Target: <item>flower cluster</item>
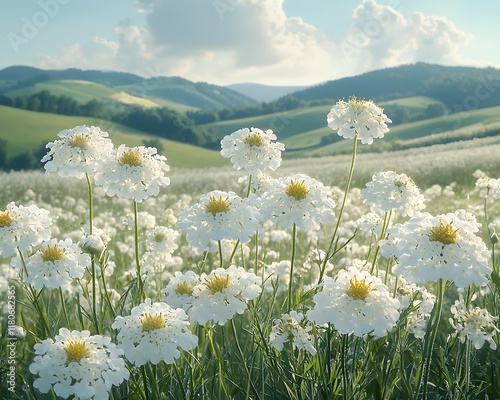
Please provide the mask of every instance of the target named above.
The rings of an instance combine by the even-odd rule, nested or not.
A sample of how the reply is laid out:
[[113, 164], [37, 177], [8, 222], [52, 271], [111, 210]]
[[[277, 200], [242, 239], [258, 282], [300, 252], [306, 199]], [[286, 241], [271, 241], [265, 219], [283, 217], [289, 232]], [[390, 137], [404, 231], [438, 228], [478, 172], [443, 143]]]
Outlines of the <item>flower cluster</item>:
[[495, 324], [498, 318], [491, 315], [488, 310], [477, 307], [467, 307], [462, 296], [450, 307], [454, 318], [449, 318], [450, 323], [461, 342], [465, 342], [466, 339], [470, 341], [476, 349], [482, 348], [485, 342], [488, 342], [492, 350], [496, 350], [497, 346], [494, 338], [500, 331]]
[[364, 144], [372, 144], [374, 138], [383, 138], [385, 133], [389, 131], [387, 124], [393, 122], [383, 113], [383, 109], [379, 107], [370, 100], [368, 101], [351, 97], [348, 102], [341, 100], [334, 105], [327, 116], [327, 123], [330, 128], [337, 131], [338, 135], [346, 138], [359, 140]]
[[65, 328], [60, 328], [59, 335], [55, 335], [55, 340], [47, 339], [40, 343], [35, 344], [34, 348], [36, 356], [29, 368], [30, 372], [39, 376], [32, 385], [42, 393], [48, 393], [52, 388], [56, 395], [65, 398], [72, 396], [76, 399], [108, 399], [112, 386], [118, 386], [130, 376], [129, 372], [122, 357], [123, 351], [111, 342], [111, 338], [99, 335], [90, 336], [90, 331], [70, 331]]
[[367, 271], [352, 266], [347, 269], [340, 270], [335, 280], [331, 277], [325, 276], [322, 291], [314, 296], [315, 307], [307, 313], [307, 318], [320, 325], [331, 323], [340, 334], [353, 334], [360, 337], [368, 333], [376, 337], [383, 337], [394, 327], [399, 318], [400, 302], [392, 297], [386, 285], [377, 277], [372, 275]]
[[243, 169], [256, 178], [267, 170], [275, 170], [281, 165], [281, 152], [285, 149], [283, 144], [275, 141], [277, 137], [270, 129], [263, 131], [257, 128], [244, 128], [224, 137], [221, 142], [221, 155], [226, 158], [229, 158], [235, 169], [239, 170]]
[[87, 174], [92, 176], [100, 160], [107, 158], [114, 148], [107, 132], [102, 131], [99, 127], [92, 126], [88, 127], [84, 125], [69, 129], [65, 129], [57, 134], [61, 139], [48, 143], [46, 147], [49, 149], [48, 153], [42, 158], [41, 162], [46, 162], [44, 167], [47, 172], [56, 173], [63, 177], [73, 177], [81, 179]]
[[259, 222], [260, 218], [257, 208], [257, 198], [253, 196], [244, 199], [238, 196], [233, 192], [226, 192], [216, 190], [201, 196], [200, 201], [196, 204], [187, 208], [180, 212], [177, 227], [185, 232], [188, 241], [193, 247], [203, 250], [208, 246], [210, 240], [221, 240], [225, 239], [238, 240], [242, 243], [248, 242], [255, 232], [259, 231], [261, 227]]
[[17, 251], [24, 252], [30, 251], [32, 247], [37, 245], [51, 237], [51, 232], [49, 228], [53, 224], [49, 211], [39, 208], [35, 205], [31, 205], [26, 207], [21, 205], [17, 206], [13, 201], [7, 205], [5, 210], [0, 212], [0, 256], [6, 258], [16, 254]]
[[472, 215], [459, 210], [458, 212], [433, 216], [428, 213], [421, 213], [402, 224], [397, 224], [388, 229], [388, 239], [381, 241], [381, 254], [386, 257], [395, 256], [398, 262], [393, 268], [393, 272], [404, 277], [409, 283], [424, 283], [441, 279], [453, 281], [459, 287], [465, 287], [470, 284], [482, 286], [488, 282], [487, 276], [492, 272], [488, 264], [489, 252], [485, 244], [476, 233], [480, 226]]
[[[313, 338], [310, 332], [313, 328], [313, 325], [308, 322], [304, 317], [304, 315], [293, 310], [290, 313], [284, 314], [278, 319], [274, 320], [269, 339], [271, 345], [281, 352], [285, 343], [290, 342], [292, 343], [293, 348], [307, 350], [311, 355], [315, 355], [317, 351], [313, 344]], [[302, 326], [304, 324], [307, 326]]]
[[366, 184], [366, 188], [362, 189], [361, 192], [366, 204], [370, 206], [375, 210], [380, 210], [384, 212], [390, 211], [394, 209], [398, 210], [403, 217], [412, 216], [417, 212], [421, 211], [425, 207], [424, 202], [424, 197], [412, 179], [405, 174], [397, 174], [395, 171], [379, 172], [373, 176], [371, 181]]
[[117, 339], [119, 343], [118, 347], [124, 350], [125, 356], [129, 361], [138, 366], [144, 365], [147, 361], [156, 365], [161, 361], [171, 365], [180, 355], [179, 349], [190, 350], [197, 346], [198, 338], [189, 331], [189, 324], [186, 313], [181, 308], [173, 309], [164, 302], [153, 303], [149, 298], [138, 306], [133, 308], [130, 315], [125, 317], [117, 316], [111, 327], [118, 330]]

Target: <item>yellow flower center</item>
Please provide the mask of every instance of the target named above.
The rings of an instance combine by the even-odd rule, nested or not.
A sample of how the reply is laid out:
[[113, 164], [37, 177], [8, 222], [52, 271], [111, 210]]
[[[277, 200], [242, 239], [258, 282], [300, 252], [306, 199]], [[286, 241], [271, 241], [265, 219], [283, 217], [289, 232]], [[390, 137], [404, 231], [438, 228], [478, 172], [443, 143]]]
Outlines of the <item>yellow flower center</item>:
[[441, 219], [439, 225], [435, 226], [430, 229], [429, 239], [432, 241], [436, 241], [440, 242], [445, 245], [457, 243], [458, 239], [458, 232], [459, 228], [453, 230], [452, 222], [445, 225]]
[[293, 180], [292, 178], [291, 182], [287, 188], [285, 192], [288, 196], [293, 197], [297, 200], [301, 200], [305, 198], [310, 191], [310, 190], [305, 183], [304, 180], [299, 181], [297, 180]]
[[140, 317], [140, 321], [141, 321], [143, 327], [143, 331], [148, 332], [158, 329], [163, 328], [167, 325], [166, 324], [162, 314], [161, 313], [153, 315], [150, 313], [146, 313]]
[[139, 150], [133, 150], [131, 149], [123, 153], [118, 162], [122, 165], [137, 166], [141, 166], [143, 162], [143, 160]]
[[64, 249], [61, 248], [56, 244], [52, 246], [48, 246], [44, 251], [43, 249], [41, 256], [42, 260], [46, 262], [48, 261], [52, 262], [63, 259], [64, 253]]
[[193, 288], [186, 282], [181, 282], [183, 283], [179, 283], [174, 290], [177, 294], [182, 295], [191, 295], [193, 291]]
[[211, 213], [215, 216], [218, 213], [227, 212], [230, 210], [231, 202], [230, 202], [228, 197], [227, 197], [223, 199], [220, 195], [218, 199], [214, 196], [211, 196], [207, 204], [205, 204], [205, 211], [209, 213]]
[[213, 275], [210, 279], [206, 279], [205, 281], [205, 285], [211, 293], [212, 294], [214, 294], [218, 292], [222, 292], [222, 290], [230, 286], [231, 283], [229, 275], [223, 276]]
[[366, 108], [366, 101], [362, 99], [359, 99], [355, 96], [351, 96], [349, 99], [349, 103], [351, 107], [357, 110], [361, 110], [365, 108]]
[[79, 338], [76, 342], [71, 339], [67, 339], [67, 345], [64, 349], [66, 354], [68, 363], [73, 362], [79, 362], [83, 358], [88, 358], [90, 355], [90, 349], [86, 346], [86, 342]]
[[245, 143], [250, 146], [261, 147], [263, 144], [263, 139], [260, 133], [258, 132], [252, 132], [251, 134], [247, 136], [244, 140]]
[[160, 242], [166, 240], [167, 238], [166, 234], [162, 232], [159, 232], [155, 234], [154, 237], [155, 242]]
[[83, 134], [78, 134], [69, 139], [68, 144], [73, 147], [78, 148], [82, 150], [87, 148], [89, 143], [89, 139]]
[[372, 290], [370, 283], [366, 283], [366, 279], [360, 280], [355, 278], [350, 280], [350, 285], [346, 293], [346, 294], [354, 299], [359, 300], [365, 300], [371, 292]]
[[8, 210], [4, 210], [6, 211], [0, 211], [0, 228], [10, 226], [14, 220], [14, 219]]

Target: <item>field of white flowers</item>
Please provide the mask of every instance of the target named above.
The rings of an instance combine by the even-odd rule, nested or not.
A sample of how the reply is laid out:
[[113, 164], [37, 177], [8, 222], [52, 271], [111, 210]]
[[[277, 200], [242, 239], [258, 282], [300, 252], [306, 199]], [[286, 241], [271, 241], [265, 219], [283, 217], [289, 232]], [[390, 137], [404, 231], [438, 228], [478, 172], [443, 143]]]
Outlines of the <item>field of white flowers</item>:
[[358, 151], [388, 133], [388, 119], [374, 103], [353, 99], [335, 104], [328, 116], [329, 126], [353, 144], [352, 155], [281, 161], [282, 144], [271, 131], [244, 128], [223, 138], [221, 156], [228, 158], [228, 168], [197, 170], [170, 170], [167, 160], [151, 148], [114, 147], [105, 133], [95, 127], [78, 127], [59, 132], [44, 159], [46, 172], [1, 173], [0, 216], [1, 398], [28, 399], [378, 399], [500, 399], [500, 366], [499, 343], [500, 281], [496, 231], [500, 231], [499, 139], [492, 137], [382, 154]]

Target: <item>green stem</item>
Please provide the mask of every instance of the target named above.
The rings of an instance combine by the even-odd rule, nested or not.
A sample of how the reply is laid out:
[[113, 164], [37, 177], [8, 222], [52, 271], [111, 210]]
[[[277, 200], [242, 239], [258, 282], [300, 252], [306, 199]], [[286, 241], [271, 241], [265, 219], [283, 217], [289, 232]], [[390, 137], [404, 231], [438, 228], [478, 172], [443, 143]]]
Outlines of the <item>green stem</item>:
[[223, 266], [223, 252], [222, 247], [221, 240], [218, 240], [218, 248], [220, 261], [219, 263], [219, 267], [222, 268]]
[[292, 309], [292, 296], [293, 276], [295, 260], [296, 246], [296, 225], [294, 222], [293, 226], [292, 237], [292, 252], [291, 259], [290, 274], [289, 281], [288, 296], [288, 300], [287, 304], [288, 312]]
[[[386, 211], [380, 233], [379, 239], [377, 242], [377, 244], [374, 257], [373, 258], [372, 266], [370, 270], [370, 274], [373, 274], [376, 267], [377, 262], [379, 253], [380, 251], [380, 240], [385, 239], [386, 233], [387, 230], [389, 225], [392, 214], [392, 210], [391, 210], [387, 212]], [[387, 284], [387, 281], [388, 277], [386, 273], [385, 282], [383, 283]]]
[[70, 324], [69, 319], [67, 314], [65, 302], [63, 294], [62, 289], [63, 288], [59, 287], [59, 293], [61, 304], [67, 329], [71, 330], [70, 328]]
[[150, 400], [149, 392], [148, 388], [147, 377], [147, 373], [145, 367], [145, 365], [140, 366], [143, 383], [144, 392], [145, 398], [146, 400]]
[[141, 270], [139, 252], [139, 240], [138, 217], [138, 208], [137, 203], [134, 199], [133, 203], [134, 217], [134, 232], [135, 254], [136, 267], [137, 283], [137, 293], [136, 297], [138, 302], [141, 303], [145, 299], [143, 283], [141, 274]]
[[348, 378], [347, 361], [348, 345], [348, 341], [349, 337], [348, 334], [342, 334], [341, 353], [341, 358], [342, 380], [342, 385], [343, 399], [348, 399]]
[[333, 256], [332, 250], [342, 218], [351, 183], [354, 169], [357, 149], [357, 142], [358, 134], [356, 133], [354, 137], [350, 168], [344, 192], [344, 194], [339, 213], [337, 221], [324, 261], [319, 275], [318, 284], [321, 283], [328, 260]]
[[439, 279], [437, 285], [437, 299], [432, 313], [433, 317], [430, 323], [433, 324], [430, 332], [426, 335], [425, 352], [425, 361], [423, 371], [423, 380], [421, 373], [420, 375], [417, 388], [419, 391], [421, 383], [423, 385], [422, 400], [427, 400], [430, 370], [433, 350], [435, 341], [437, 334], [441, 316], [444, 294], [445, 281], [443, 279]]

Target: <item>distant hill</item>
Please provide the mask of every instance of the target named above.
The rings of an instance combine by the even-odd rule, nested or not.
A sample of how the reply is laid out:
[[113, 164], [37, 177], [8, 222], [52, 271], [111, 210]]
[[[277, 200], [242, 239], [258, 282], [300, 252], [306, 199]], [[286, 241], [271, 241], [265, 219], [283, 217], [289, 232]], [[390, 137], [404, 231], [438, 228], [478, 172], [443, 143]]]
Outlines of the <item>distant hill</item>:
[[233, 84], [225, 86], [257, 101], [262, 102], [266, 102], [276, 100], [286, 95], [299, 91], [306, 89], [309, 86], [275, 86], [251, 83], [240, 83], [238, 84]]
[[442, 102], [448, 107], [450, 112], [460, 112], [459, 108], [468, 111], [474, 109], [500, 105], [500, 70], [492, 68], [453, 67], [421, 63], [411, 64], [369, 72], [361, 75], [331, 81], [293, 93], [295, 97], [304, 100], [330, 99], [336, 101], [343, 98], [347, 100], [351, 95], [376, 101], [383, 101], [416, 96], [426, 96]]
[[[170, 106], [175, 109], [175, 104], [181, 105], [180, 109], [211, 109], [224, 108], [249, 104], [256, 104], [255, 100], [229, 88], [201, 82], [194, 82], [178, 77], [161, 77], [145, 78], [132, 74], [122, 72], [72, 69], [58, 70], [45, 70], [24, 66], [13, 66], [0, 70], [0, 94], [14, 96], [20, 94], [30, 95], [44, 89], [51, 91], [50, 88], [39, 86], [65, 86], [69, 82], [83, 84], [90, 82], [98, 85], [84, 88], [84, 97], [88, 102], [89, 94], [92, 98], [92, 88], [97, 90], [93, 99], [103, 101], [119, 101], [124, 98], [123, 94], [144, 99], [149, 99], [160, 106]], [[73, 87], [71, 94], [66, 90], [65, 95], [70, 95], [77, 100], [81, 100], [79, 88]], [[103, 86], [108, 92], [103, 98]]]

